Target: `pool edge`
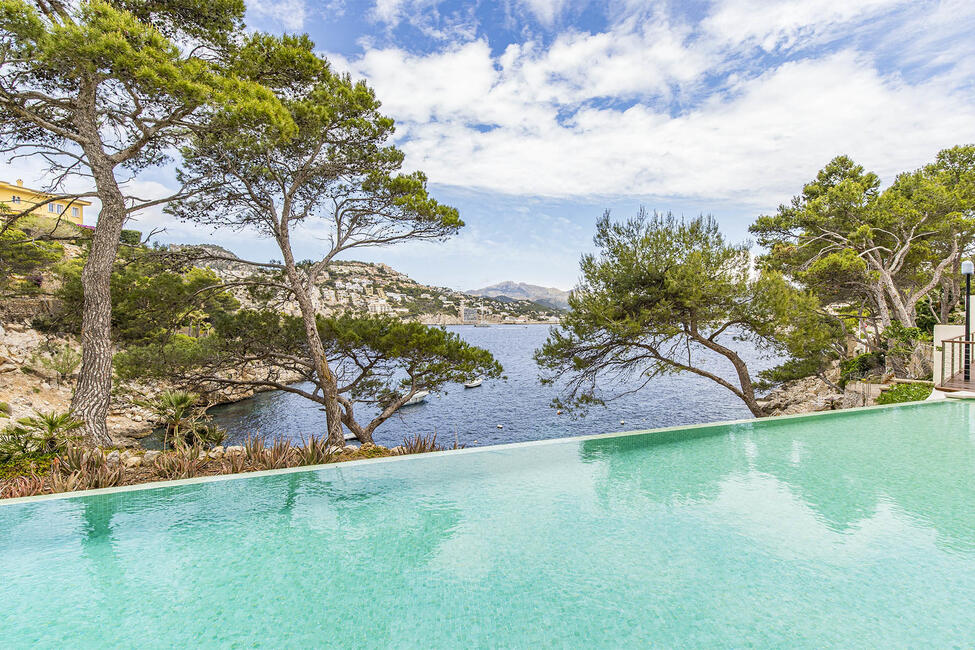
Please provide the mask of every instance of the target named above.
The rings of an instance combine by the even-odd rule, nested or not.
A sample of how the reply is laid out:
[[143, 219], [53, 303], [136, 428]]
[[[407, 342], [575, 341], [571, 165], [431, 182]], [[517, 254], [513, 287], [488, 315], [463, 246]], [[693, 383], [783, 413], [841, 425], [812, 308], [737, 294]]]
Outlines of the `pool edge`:
[[507, 443], [478, 447], [348, 461], [298, 467], [153, 482], [107, 488], [95, 489], [4, 499], [0, 499], [0, 507], [35, 502], [76, 498], [207, 483], [313, 471], [339, 470], [345, 467], [357, 467], [363, 465], [410, 460], [418, 460], [450, 454], [454, 455], [472, 453], [495, 453], [523, 447], [568, 443], [640, 435], [644, 435], [768, 421], [782, 421], [800, 419], [825, 418], [858, 412], [908, 407], [919, 407], [933, 404], [958, 403], [945, 400], [924, 400], [920, 401], [776, 416], [769, 416], [646, 429], [553, 438], [541, 440]]

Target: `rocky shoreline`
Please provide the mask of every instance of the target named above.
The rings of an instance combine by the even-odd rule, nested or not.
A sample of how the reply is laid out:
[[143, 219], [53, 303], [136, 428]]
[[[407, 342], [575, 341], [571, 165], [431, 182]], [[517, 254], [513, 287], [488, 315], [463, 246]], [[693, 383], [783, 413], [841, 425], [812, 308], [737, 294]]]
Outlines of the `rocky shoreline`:
[[840, 377], [839, 369], [835, 367], [825, 374], [830, 383], [818, 377], [809, 377], [784, 383], [769, 392], [766, 396], [759, 400], [759, 404], [765, 408], [770, 416], [776, 416], [844, 409], [874, 405], [877, 398], [886, 387], [886, 385], [863, 382], [850, 382], [841, 390], [839, 389]]
[[[73, 378], [59, 384], [54, 373], [36, 364], [37, 355], [45, 344], [58, 346], [66, 344], [77, 346], [77, 342], [66, 338], [46, 335], [23, 323], [7, 322], [0, 325], [0, 402], [9, 406], [9, 413], [0, 413], [0, 430], [10, 421], [32, 416], [37, 412], [67, 412], [70, 406]], [[117, 382], [113, 391], [111, 408], [108, 418], [108, 428], [114, 445], [120, 447], [138, 447], [140, 440], [150, 435], [158, 425], [154, 412], [137, 403], [171, 387], [159, 383], [135, 382]], [[231, 388], [209, 395], [212, 405], [237, 402], [248, 398], [263, 390]]]

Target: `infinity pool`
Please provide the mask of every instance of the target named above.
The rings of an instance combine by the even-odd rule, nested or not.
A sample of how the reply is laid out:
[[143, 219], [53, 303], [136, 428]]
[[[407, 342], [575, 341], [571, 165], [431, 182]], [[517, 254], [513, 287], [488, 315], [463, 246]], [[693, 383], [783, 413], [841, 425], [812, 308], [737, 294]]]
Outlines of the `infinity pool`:
[[867, 647], [972, 646], [975, 636], [975, 406], [954, 401], [677, 430], [524, 444], [161, 487], [0, 504], [0, 647], [284, 646], [382, 647], [859, 646]]

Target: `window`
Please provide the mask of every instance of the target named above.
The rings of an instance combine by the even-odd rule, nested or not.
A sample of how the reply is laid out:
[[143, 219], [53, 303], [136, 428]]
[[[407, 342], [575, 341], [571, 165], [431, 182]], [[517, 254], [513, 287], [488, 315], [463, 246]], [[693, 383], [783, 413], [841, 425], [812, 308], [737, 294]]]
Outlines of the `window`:
[[59, 203], [60, 204], [56, 204], [56, 208], [58, 213], [62, 213], [64, 210], [64, 205]]
[[55, 205], [52, 203], [48, 203], [47, 208], [48, 208], [48, 212], [53, 213], [55, 212]]
[[72, 207], [72, 216], [77, 218], [80, 214], [80, 209], [77, 207]]
[[21, 197], [17, 195], [12, 195], [12, 203], [16, 204], [20, 204], [21, 202]]

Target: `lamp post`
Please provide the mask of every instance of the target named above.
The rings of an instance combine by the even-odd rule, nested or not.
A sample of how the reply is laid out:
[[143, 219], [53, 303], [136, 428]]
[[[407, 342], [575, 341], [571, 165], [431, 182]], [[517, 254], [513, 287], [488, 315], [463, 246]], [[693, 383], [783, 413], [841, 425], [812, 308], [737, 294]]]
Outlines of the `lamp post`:
[[970, 360], [970, 296], [971, 278], [973, 273], [975, 273], [975, 265], [970, 261], [967, 260], [961, 263], [961, 271], [965, 278], [966, 283], [965, 294], [965, 336], [963, 345], [964, 351], [964, 360], [963, 364], [964, 370], [964, 381], [969, 381], [971, 377]]

